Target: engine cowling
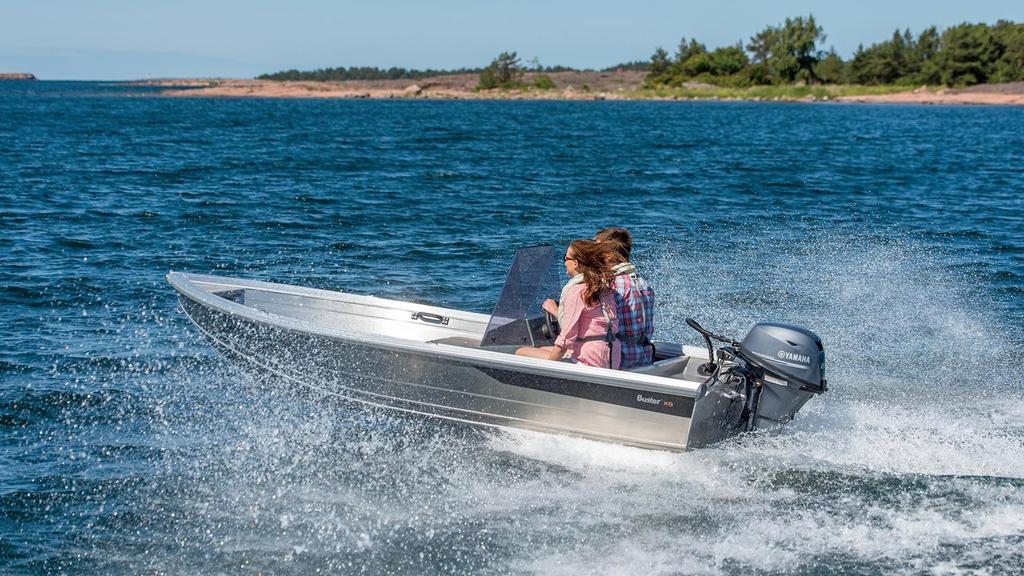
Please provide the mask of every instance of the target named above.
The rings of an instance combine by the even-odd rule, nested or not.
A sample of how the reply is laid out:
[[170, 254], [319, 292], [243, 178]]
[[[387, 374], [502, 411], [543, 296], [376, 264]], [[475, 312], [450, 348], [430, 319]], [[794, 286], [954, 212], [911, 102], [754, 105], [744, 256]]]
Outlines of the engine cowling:
[[779, 323], [764, 322], [757, 324], [749, 331], [740, 344], [738, 352], [749, 362], [764, 369], [768, 375], [785, 381], [791, 385], [797, 385], [805, 391], [820, 393], [826, 391], [826, 382], [824, 377], [825, 357], [821, 339], [811, 331], [798, 326]]

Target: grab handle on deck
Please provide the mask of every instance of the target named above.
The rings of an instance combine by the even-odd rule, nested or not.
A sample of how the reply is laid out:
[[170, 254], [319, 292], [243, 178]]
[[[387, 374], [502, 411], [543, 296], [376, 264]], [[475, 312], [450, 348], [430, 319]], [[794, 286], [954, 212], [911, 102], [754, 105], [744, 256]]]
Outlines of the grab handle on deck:
[[411, 320], [421, 320], [429, 323], [447, 325], [449, 324], [449, 317], [443, 316], [439, 314], [424, 312], [413, 312], [411, 316]]

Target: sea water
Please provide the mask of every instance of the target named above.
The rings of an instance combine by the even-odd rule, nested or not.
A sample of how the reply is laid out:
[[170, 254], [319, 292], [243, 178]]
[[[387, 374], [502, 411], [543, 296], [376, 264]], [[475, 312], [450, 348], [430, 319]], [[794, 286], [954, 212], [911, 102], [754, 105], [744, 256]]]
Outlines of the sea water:
[[[0, 571], [5, 573], [550, 574], [1017, 574], [1024, 565], [1024, 113], [1020, 108], [706, 102], [529, 102], [293, 100], [167, 98], [148, 89], [113, 83], [0, 83]], [[761, 431], [706, 449], [678, 455], [546, 434], [487, 430], [332, 404], [256, 386], [217, 355], [180, 313], [164, 275], [171, 270], [238, 276], [490, 312], [515, 246], [567, 242], [609, 225], [627, 226], [635, 234], [634, 260], [657, 291], [656, 337], [700, 345], [685, 317], [737, 338], [762, 319], [797, 323], [815, 330], [825, 342], [829, 387], [781, 431]]]

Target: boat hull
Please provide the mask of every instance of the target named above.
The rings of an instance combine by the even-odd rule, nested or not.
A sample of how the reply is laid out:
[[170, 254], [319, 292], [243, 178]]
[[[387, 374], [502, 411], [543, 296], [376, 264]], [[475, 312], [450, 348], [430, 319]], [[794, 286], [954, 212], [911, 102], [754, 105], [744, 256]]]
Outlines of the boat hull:
[[440, 353], [384, 346], [262, 322], [211, 307], [182, 294], [180, 307], [218, 350], [260, 381], [275, 381], [363, 404], [483, 425], [514, 427], [580, 436], [636, 446], [672, 450], [686, 450], [695, 399], [684, 394], [652, 393], [641, 389], [604, 384], [589, 379], [528, 372], [494, 365], [483, 360], [455, 358]]

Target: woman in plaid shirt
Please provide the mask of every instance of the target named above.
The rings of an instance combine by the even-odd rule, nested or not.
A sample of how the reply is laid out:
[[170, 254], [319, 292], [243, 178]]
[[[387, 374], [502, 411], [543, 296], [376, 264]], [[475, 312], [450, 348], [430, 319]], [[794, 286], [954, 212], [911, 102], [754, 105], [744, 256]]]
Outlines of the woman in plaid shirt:
[[599, 231], [594, 235], [594, 240], [601, 243], [608, 243], [614, 246], [614, 253], [619, 257], [608, 263], [614, 276], [614, 287], [619, 329], [617, 336], [622, 344], [621, 369], [650, 365], [653, 361], [654, 348], [650, 341], [653, 331], [654, 307], [654, 292], [629, 261], [632, 241], [630, 233], [625, 228], [609, 227]]

